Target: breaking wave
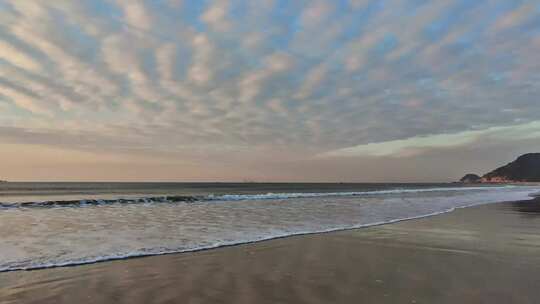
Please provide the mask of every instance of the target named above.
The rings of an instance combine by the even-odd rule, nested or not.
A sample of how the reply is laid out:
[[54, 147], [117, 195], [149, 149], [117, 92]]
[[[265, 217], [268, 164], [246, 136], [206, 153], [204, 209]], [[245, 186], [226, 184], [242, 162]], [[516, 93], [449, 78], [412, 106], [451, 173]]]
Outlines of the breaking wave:
[[170, 203], [191, 203], [205, 201], [225, 201], [264, 200], [281, 200], [301, 198], [334, 197], [347, 197], [377, 195], [402, 194], [413, 193], [436, 192], [475, 191], [502, 189], [508, 189], [516, 186], [507, 185], [505, 186], [462, 187], [416, 188], [418, 189], [396, 189], [365, 191], [339, 192], [310, 192], [288, 193], [272, 193], [250, 194], [234, 194], [195, 196], [164, 196], [142, 197], [126, 198], [104, 199], [61, 200], [42, 201], [32, 202], [4, 203], [0, 202], [0, 208], [4, 209], [11, 208], [29, 208], [36, 207], [40, 208], [47, 207], [76, 207], [98, 205], [121, 204], [147, 204]]

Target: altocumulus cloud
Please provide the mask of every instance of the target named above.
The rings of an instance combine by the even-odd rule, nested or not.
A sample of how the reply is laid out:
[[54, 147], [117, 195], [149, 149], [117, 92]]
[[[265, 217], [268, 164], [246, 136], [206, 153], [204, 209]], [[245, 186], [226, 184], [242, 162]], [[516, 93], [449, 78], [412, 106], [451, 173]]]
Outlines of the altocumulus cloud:
[[240, 1], [109, 0], [77, 1], [0, 0], [0, 140], [13, 144], [37, 144], [66, 149], [139, 153], [197, 161], [223, 157], [235, 163], [249, 158], [274, 165], [273, 161], [293, 162], [301, 158], [321, 156], [393, 157], [411, 151], [453, 148], [468, 145], [485, 136], [502, 144], [516, 138], [512, 134], [530, 131], [527, 140], [540, 140], [537, 126], [540, 115], [540, 7], [538, 1], [477, 0], [437, 1], [379, 0], [290, 1], [282, 0]]

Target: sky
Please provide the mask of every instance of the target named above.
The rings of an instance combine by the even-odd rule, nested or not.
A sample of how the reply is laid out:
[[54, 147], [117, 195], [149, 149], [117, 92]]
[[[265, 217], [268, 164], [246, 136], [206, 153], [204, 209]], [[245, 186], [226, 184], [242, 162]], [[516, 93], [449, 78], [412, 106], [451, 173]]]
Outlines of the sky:
[[0, 179], [28, 181], [284, 181], [393, 182], [452, 181], [469, 172], [483, 174], [527, 152], [540, 152], [540, 2], [536, 0], [261, 0], [251, 1], [229, 0], [204, 1], [172, 0], [54, 0], [0, 0]]

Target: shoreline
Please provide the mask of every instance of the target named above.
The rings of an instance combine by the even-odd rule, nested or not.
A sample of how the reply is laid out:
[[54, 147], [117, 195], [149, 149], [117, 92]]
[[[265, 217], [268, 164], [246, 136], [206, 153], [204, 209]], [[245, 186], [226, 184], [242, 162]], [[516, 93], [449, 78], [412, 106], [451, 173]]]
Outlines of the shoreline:
[[143, 258], [165, 256], [169, 255], [184, 254], [203, 252], [217, 249], [255, 244], [276, 240], [298, 237], [313, 235], [329, 234], [333, 233], [351, 231], [374, 227], [393, 224], [402, 222], [422, 219], [453, 212], [457, 209], [473, 207], [478, 205], [472, 206], [456, 207], [449, 210], [407, 218], [391, 220], [387, 222], [379, 222], [371, 224], [360, 225], [356, 227], [346, 228], [340, 228], [311, 232], [303, 232], [272, 237], [265, 238], [258, 240], [241, 242], [228, 244], [204, 247], [194, 249], [190, 249], [182, 251], [174, 251], [158, 253], [142, 254], [136, 254], [132, 256], [129, 256], [92, 261], [76, 263], [78, 262], [48, 266], [27, 268], [11, 269], [4, 270], [0, 269], [0, 273], [19, 272], [29, 272], [49, 269], [74, 267], [119, 261]]
[[36, 271], [17, 271], [0, 273], [0, 303], [8, 303], [172, 303], [180, 302], [197, 303], [356, 303], [361, 300], [365, 303], [410, 303], [413, 299], [419, 303], [475, 303], [482, 302], [503, 303], [534, 303], [540, 295], [535, 287], [540, 269], [540, 239], [536, 236], [540, 225], [540, 198], [525, 201], [496, 203], [460, 209], [453, 212], [421, 219], [365, 228], [287, 237], [261, 242], [224, 247], [203, 251], [118, 260], [72, 267], [49, 268]]
[[[100, 257], [83, 261], [76, 261], [56, 264], [31, 267], [26, 267], [6, 269], [0, 269], [0, 274], [4, 273], [19, 272], [28, 272], [45, 270], [50, 269], [78, 267], [88, 265], [143, 258], [164, 256], [180, 254], [185, 254], [201, 252], [223, 248], [254, 244], [270, 241], [289, 238], [313, 235], [327, 234], [339, 232], [344, 232], [394, 224], [402, 222], [418, 220], [451, 213], [457, 210], [492, 204], [502, 204], [511, 202], [500, 201], [502, 202], [495, 202], [479, 203], [463, 206], [450, 208], [450, 209], [432, 213], [421, 215], [378, 222], [357, 225], [352, 227], [325, 229], [327, 230], [300, 232], [266, 237], [259, 239], [247, 241], [241, 241], [200, 247], [191, 249], [181, 250], [167, 250], [157, 253], [147, 253], [137, 252], [115, 257]], [[532, 199], [519, 201], [521, 203], [533, 202], [537, 200], [540, 202], [540, 193], [530, 194]]]

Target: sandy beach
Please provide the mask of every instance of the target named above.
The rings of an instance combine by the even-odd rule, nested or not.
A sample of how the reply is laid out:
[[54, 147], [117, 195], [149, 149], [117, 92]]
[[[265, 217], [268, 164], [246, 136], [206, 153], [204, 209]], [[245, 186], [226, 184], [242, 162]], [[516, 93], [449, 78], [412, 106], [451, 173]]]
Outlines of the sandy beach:
[[0, 303], [284, 303], [537, 303], [540, 299], [540, 235], [540, 200], [531, 201], [493, 204], [461, 209], [442, 215], [392, 224], [348, 231], [300, 236], [198, 252], [141, 258], [79, 266], [32, 271], [0, 273]]
[[238, 0], [0, 0], [0, 304], [416, 304], [540, 304], [540, 0], [323, 0], [301, 1], [273, 0], [252, 1]]

